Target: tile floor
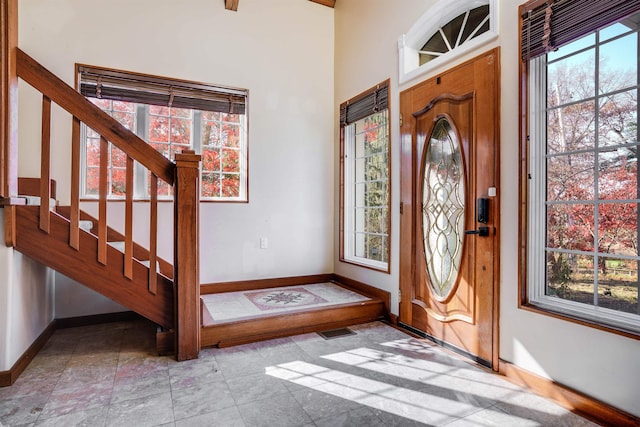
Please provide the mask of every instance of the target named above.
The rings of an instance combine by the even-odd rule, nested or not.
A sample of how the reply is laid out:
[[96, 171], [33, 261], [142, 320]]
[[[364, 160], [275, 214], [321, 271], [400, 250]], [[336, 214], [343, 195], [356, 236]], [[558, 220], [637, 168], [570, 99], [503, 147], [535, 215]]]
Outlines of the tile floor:
[[13, 386], [0, 388], [0, 426], [59, 426], [264, 426], [275, 427], [298, 426], [413, 426], [421, 425], [474, 426], [588, 426], [589, 422], [544, 399], [526, 392], [497, 376], [480, 369], [428, 342], [412, 338], [400, 331], [378, 322], [352, 327], [357, 334], [326, 340], [314, 333], [223, 349], [205, 349], [198, 360], [179, 363], [170, 358], [154, 356], [154, 327], [145, 320], [58, 330]]

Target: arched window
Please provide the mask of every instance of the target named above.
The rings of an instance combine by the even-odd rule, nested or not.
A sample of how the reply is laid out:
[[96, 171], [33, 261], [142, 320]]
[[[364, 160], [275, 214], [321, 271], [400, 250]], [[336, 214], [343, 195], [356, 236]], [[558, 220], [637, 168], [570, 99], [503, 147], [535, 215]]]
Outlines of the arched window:
[[497, 0], [441, 0], [419, 19], [410, 30], [399, 38], [400, 83], [403, 83], [419, 75], [423, 74], [492, 40], [497, 37]]

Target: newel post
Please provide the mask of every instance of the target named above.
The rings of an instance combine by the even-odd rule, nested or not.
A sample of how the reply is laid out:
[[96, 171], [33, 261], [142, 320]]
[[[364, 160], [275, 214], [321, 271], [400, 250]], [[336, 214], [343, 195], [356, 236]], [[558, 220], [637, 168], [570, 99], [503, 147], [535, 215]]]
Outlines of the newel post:
[[200, 347], [200, 294], [199, 261], [199, 164], [201, 157], [192, 150], [183, 150], [183, 152], [175, 155], [176, 173], [174, 187], [174, 261], [175, 339], [176, 358], [180, 361], [198, 358]]

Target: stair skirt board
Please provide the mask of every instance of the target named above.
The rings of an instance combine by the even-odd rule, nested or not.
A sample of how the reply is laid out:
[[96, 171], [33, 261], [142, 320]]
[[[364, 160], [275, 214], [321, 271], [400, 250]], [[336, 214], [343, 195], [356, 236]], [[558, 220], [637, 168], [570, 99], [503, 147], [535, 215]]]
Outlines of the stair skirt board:
[[319, 283], [321, 284], [302, 285], [214, 294], [202, 295], [201, 300], [202, 319], [201, 340], [201, 347], [224, 347], [303, 333], [316, 332], [339, 328], [381, 319], [386, 315], [383, 301], [365, 296], [332, 283]]

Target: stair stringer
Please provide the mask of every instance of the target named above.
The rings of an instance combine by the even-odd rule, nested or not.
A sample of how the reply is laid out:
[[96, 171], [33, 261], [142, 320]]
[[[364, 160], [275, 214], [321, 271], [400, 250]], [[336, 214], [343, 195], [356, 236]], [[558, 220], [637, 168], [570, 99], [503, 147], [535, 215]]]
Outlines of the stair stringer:
[[55, 270], [134, 311], [166, 329], [174, 329], [174, 294], [172, 281], [161, 274], [156, 275], [158, 279], [157, 294], [152, 294], [148, 289], [148, 268], [134, 259], [133, 280], [123, 276], [124, 255], [112, 246], [107, 246], [107, 264], [103, 265], [97, 261], [98, 239], [93, 235], [80, 229], [79, 251], [69, 246], [69, 234], [70, 222], [65, 218], [54, 211], [50, 211], [50, 234], [39, 229], [39, 206], [18, 206], [16, 208], [15, 249], [41, 263]]

